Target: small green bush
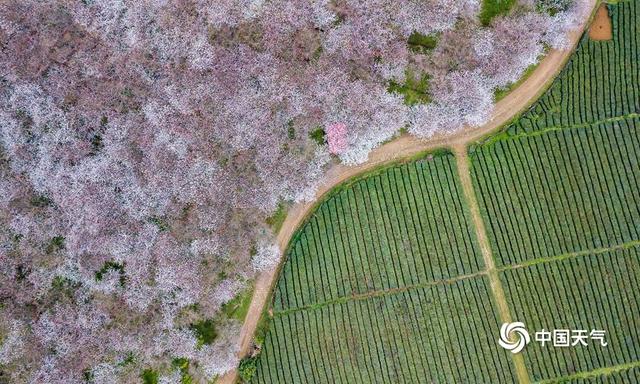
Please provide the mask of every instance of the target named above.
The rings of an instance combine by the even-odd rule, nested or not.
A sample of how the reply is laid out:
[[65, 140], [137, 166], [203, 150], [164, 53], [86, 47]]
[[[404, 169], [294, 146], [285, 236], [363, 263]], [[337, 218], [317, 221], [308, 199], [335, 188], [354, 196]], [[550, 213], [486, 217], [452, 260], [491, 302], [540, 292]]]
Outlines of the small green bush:
[[325, 138], [326, 134], [323, 128], [319, 127], [312, 131], [311, 131], [309, 135], [311, 139], [315, 141], [318, 145], [324, 145], [326, 141], [327, 140]]
[[151, 369], [148, 369], [144, 370], [141, 377], [142, 377], [143, 384], [157, 384], [159, 380], [159, 373], [156, 371]]
[[213, 319], [207, 319], [202, 321], [192, 324], [190, 328], [195, 332], [198, 340], [199, 344], [204, 345], [210, 344], [215, 340], [218, 335]]
[[404, 96], [404, 101], [406, 105], [426, 104], [432, 100], [429, 94], [429, 75], [425, 74], [418, 76], [411, 71], [407, 70], [405, 74], [405, 78], [403, 84], [393, 80], [389, 83], [388, 90], [389, 92], [399, 94]]
[[414, 52], [419, 53], [427, 53], [434, 49], [437, 45], [438, 39], [438, 35], [424, 35], [417, 32], [413, 32], [409, 37], [407, 41], [410, 49]]
[[238, 370], [240, 378], [244, 383], [248, 383], [252, 379], [255, 374], [257, 370], [257, 357], [249, 357], [243, 358], [240, 362]]
[[54, 252], [59, 250], [64, 249], [65, 239], [63, 236], [56, 236], [51, 239], [45, 250], [47, 254], [50, 254]]

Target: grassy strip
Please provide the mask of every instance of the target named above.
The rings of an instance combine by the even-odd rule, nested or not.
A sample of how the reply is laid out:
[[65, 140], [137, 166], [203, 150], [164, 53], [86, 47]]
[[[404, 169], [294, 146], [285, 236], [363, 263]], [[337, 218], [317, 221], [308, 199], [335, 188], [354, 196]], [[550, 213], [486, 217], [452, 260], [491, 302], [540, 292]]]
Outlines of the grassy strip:
[[536, 63], [529, 66], [525, 70], [520, 78], [516, 81], [494, 91], [494, 102], [497, 102], [501, 100], [505, 97], [512, 91], [517, 88], [531, 76], [535, 71], [538, 67], [542, 61], [543, 57], [549, 52], [547, 48], [544, 53], [538, 58]]
[[583, 256], [597, 255], [613, 251], [622, 250], [640, 246], [640, 239], [632, 241], [610, 247], [606, 247], [576, 252], [550, 257], [544, 257], [530, 260], [523, 263], [504, 266], [496, 269], [500, 272], [508, 270], [533, 266], [538, 264], [561, 261]]
[[564, 126], [554, 126], [534, 131], [525, 132], [517, 134], [510, 134], [508, 131], [504, 131], [498, 134], [491, 136], [483, 141], [478, 145], [485, 146], [492, 145], [500, 141], [511, 140], [522, 138], [540, 136], [552, 132], [573, 129], [587, 128], [602, 124], [623, 121], [630, 119], [640, 118], [640, 113], [630, 113], [625, 115], [613, 117], [597, 121], [587, 123]]
[[587, 379], [597, 377], [608, 376], [620, 372], [631, 369], [640, 367], [640, 361], [636, 361], [630, 363], [607, 367], [601, 368], [591, 371], [585, 372], [581, 372], [568, 376], [546, 380], [540, 381], [534, 384], [553, 384], [566, 383], [575, 380], [583, 379]]

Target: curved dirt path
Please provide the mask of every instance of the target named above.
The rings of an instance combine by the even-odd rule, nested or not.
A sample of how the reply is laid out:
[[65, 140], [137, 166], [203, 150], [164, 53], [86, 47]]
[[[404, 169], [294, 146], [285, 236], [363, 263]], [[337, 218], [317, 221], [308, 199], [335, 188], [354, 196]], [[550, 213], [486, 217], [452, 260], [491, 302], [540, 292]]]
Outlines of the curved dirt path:
[[[570, 33], [571, 50], [551, 50], [526, 80], [504, 98], [496, 103], [490, 119], [487, 123], [479, 127], [466, 127], [454, 133], [435, 135], [428, 139], [421, 139], [405, 134], [377, 148], [370, 153], [367, 162], [356, 166], [334, 165], [326, 173], [322, 182], [317, 191], [315, 201], [296, 204], [289, 209], [287, 216], [277, 236], [277, 242], [284, 256], [288, 244], [294, 233], [314, 208], [315, 202], [337, 185], [350, 178], [382, 165], [403, 159], [429, 150], [441, 148], [463, 148], [497, 130], [522, 112], [541, 96], [571, 56], [581, 38], [584, 29], [590, 19], [590, 16], [575, 30]], [[255, 288], [250, 306], [241, 330], [239, 356], [243, 357], [249, 352], [254, 333], [278, 275], [279, 268], [260, 273], [255, 282]], [[237, 380], [238, 370], [232, 370], [218, 380], [218, 384], [234, 384]], [[598, 0], [586, 0], [594, 10]]]

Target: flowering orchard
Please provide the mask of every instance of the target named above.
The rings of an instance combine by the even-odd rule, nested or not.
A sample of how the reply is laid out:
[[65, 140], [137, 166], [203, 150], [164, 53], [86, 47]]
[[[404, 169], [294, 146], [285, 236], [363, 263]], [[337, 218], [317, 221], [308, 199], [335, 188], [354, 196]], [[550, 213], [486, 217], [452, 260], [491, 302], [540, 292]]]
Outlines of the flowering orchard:
[[[280, 202], [312, 198], [318, 181], [333, 155], [350, 164], [366, 161], [368, 152], [403, 128], [419, 136], [452, 131], [465, 124], [482, 125], [491, 110], [493, 91], [514, 81], [543, 53], [544, 44], [562, 48], [565, 34], [585, 13], [581, 3], [522, 0], [507, 14], [496, 17], [485, 27], [478, 20], [480, 4], [477, 0], [384, 1], [380, 0], [252, 0], [44, 1], [26, 0], [0, 2], [0, 306], [1, 365], [14, 382], [132, 382], [146, 369], [176, 379], [175, 358], [195, 381], [219, 375], [236, 365], [238, 322], [221, 316], [221, 306], [236, 296], [258, 271], [275, 266], [280, 256], [265, 220]], [[408, 72], [426, 75], [428, 96], [419, 104], [406, 104], [400, 91], [390, 91], [390, 83], [404, 84]], [[326, 145], [311, 138], [319, 129], [325, 131]]]

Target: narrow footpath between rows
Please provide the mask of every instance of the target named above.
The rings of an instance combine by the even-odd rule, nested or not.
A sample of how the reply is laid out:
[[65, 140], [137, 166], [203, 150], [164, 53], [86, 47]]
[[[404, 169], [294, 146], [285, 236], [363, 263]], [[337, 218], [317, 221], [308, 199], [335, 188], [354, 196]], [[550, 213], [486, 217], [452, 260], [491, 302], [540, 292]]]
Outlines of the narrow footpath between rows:
[[[501, 323], [511, 323], [512, 319], [504, 291], [495, 264], [491, 249], [475, 194], [471, 177], [470, 162], [467, 155], [467, 145], [459, 145], [454, 148], [459, 179], [461, 183], [466, 201], [472, 218], [472, 222], [476, 236], [483, 258], [485, 267], [485, 271], [488, 277], [492, 294], [497, 308]], [[513, 354], [512, 356], [518, 380], [520, 384], [529, 384], [530, 380], [524, 360], [523, 355], [519, 354]]]
[[[439, 134], [427, 139], [421, 139], [408, 135], [403, 135], [377, 148], [370, 153], [368, 161], [357, 166], [334, 165], [327, 172], [316, 194], [316, 200], [320, 198], [334, 187], [350, 178], [385, 164], [411, 157], [425, 151], [441, 148], [454, 148], [466, 153], [467, 146], [473, 143], [504, 126], [526, 109], [545, 91], [573, 53], [590, 18], [588, 16], [575, 31], [571, 32], [569, 37], [571, 49], [565, 50], [551, 50], [527, 79], [504, 98], [496, 103], [490, 119], [486, 124], [478, 127], [466, 127], [452, 134]], [[243, 357], [249, 352], [254, 334], [261, 316], [276, 282], [278, 268], [262, 273], [256, 278], [253, 297], [240, 334], [239, 356]], [[290, 209], [277, 237], [277, 242], [283, 254], [292, 236], [305, 219], [313, 211], [314, 202], [297, 203]], [[234, 384], [237, 380], [237, 370], [232, 370], [218, 380], [218, 384]], [[595, 9], [598, 0], [588, 0], [591, 9]], [[518, 376], [522, 383], [528, 383], [528, 374], [525, 379], [518, 371]], [[516, 357], [516, 367], [520, 364]]]

